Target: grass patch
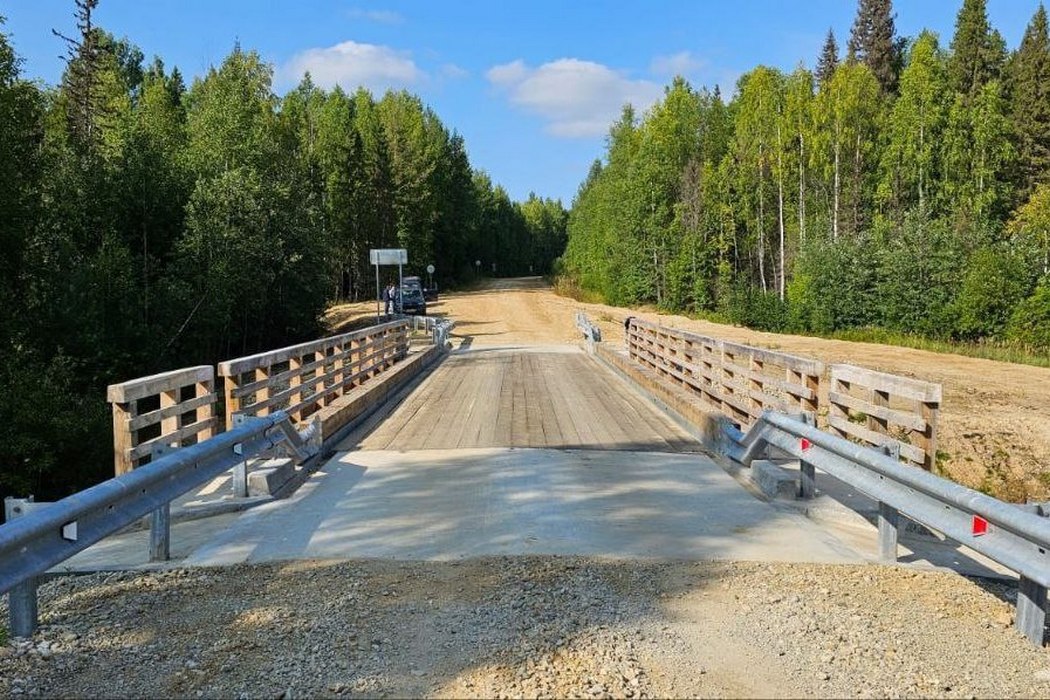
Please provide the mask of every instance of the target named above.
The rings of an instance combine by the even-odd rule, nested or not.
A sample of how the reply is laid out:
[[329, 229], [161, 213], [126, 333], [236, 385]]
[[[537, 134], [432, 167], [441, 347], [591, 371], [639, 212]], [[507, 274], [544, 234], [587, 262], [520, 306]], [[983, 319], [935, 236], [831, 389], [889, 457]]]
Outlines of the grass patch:
[[969, 343], [934, 339], [877, 328], [864, 327], [839, 331], [826, 336], [816, 336], [856, 342], [863, 342], [911, 348], [946, 354], [954, 354], [1003, 362], [1050, 368], [1050, 354], [1035, 353], [1020, 347], [1003, 344], [987, 343]]
[[566, 276], [560, 276], [554, 281], [553, 288], [555, 293], [561, 296], [567, 297], [579, 302], [588, 303], [599, 304], [606, 303], [604, 299], [599, 293], [583, 289], [575, 280]]

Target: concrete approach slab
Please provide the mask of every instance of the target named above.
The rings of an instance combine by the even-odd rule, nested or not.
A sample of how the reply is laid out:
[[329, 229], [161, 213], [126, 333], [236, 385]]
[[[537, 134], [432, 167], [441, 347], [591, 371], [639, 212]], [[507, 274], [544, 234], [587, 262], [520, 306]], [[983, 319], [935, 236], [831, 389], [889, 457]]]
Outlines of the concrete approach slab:
[[546, 554], [652, 558], [717, 559], [843, 563], [867, 560], [802, 515], [756, 499], [712, 460], [700, 454], [684, 454], [505, 448], [476, 449], [348, 452], [335, 455], [292, 498], [263, 505], [247, 512], [186, 558], [184, 565], [222, 565], [280, 560], [376, 558], [448, 560], [484, 555]]

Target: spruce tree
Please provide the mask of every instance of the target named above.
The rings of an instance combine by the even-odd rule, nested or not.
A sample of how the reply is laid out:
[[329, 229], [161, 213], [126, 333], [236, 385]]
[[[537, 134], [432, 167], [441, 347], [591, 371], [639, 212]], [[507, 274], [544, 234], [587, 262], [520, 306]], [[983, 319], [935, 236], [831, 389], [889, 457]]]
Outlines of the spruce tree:
[[986, 10], [986, 0], [965, 0], [956, 20], [955, 32], [951, 45], [951, 58], [949, 64], [949, 79], [954, 90], [962, 94], [968, 105], [986, 83], [999, 77], [1005, 58], [1005, 43], [998, 32], [990, 28]]
[[1018, 201], [1025, 201], [1037, 182], [1047, 181], [1050, 177], [1050, 39], [1045, 8], [1041, 4], [1027, 27], [1019, 48], [1008, 66], [1007, 77], [1010, 96], [1010, 115], [1017, 141], [1019, 160], [1019, 190], [1017, 194]]
[[849, 55], [852, 59], [862, 61], [870, 68], [877, 79], [884, 94], [895, 92], [898, 78], [897, 68], [899, 64], [898, 55], [899, 45], [895, 38], [894, 19], [891, 0], [859, 0], [857, 14], [851, 33], [849, 44]]
[[97, 139], [95, 127], [101, 113], [105, 112], [104, 100], [100, 94], [99, 77], [102, 48], [99, 44], [100, 35], [93, 22], [92, 14], [100, 0], [74, 0], [76, 6], [77, 28], [80, 33], [80, 38], [72, 38], [52, 29], [52, 33], [67, 44], [66, 62], [67, 66], [63, 79], [63, 88], [73, 104], [68, 114], [70, 132], [80, 146], [91, 148]]
[[838, 64], [838, 46], [832, 29], [829, 27], [825, 42], [817, 65], [816, 74], [817, 81], [820, 88], [826, 87], [829, 83]]

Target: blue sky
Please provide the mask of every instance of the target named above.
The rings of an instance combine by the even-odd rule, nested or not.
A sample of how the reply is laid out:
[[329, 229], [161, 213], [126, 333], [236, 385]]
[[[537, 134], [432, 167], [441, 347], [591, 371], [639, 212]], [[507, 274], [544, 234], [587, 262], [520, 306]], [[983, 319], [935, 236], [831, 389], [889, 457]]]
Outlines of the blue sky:
[[[697, 86], [719, 84], [728, 95], [740, 74], [761, 63], [789, 70], [802, 61], [812, 68], [829, 27], [833, 28], [843, 51], [856, 8], [851, 0], [648, 1], [642, 2], [458, 0], [366, 3], [308, 0], [101, 0], [96, 16], [99, 25], [139, 46], [148, 59], [156, 54], [190, 78], [221, 62], [236, 41], [257, 52], [275, 68], [275, 90], [282, 95], [309, 68], [316, 82], [327, 87], [338, 83], [351, 90], [361, 83], [380, 93], [388, 87], [406, 88], [420, 95], [449, 127], [464, 135], [473, 165], [485, 170], [517, 200], [532, 192], [561, 199], [568, 206], [592, 161], [603, 154], [604, 134], [625, 100], [644, 108], [653, 102], [676, 72]], [[73, 0], [0, 0], [0, 13], [8, 18], [6, 30], [24, 61], [23, 74], [52, 85], [60, 79], [62, 46], [50, 29], [74, 34]], [[898, 34], [914, 36], [924, 27], [939, 33], [945, 46], [950, 41], [960, 0], [899, 0], [894, 4]], [[1014, 49], [1039, 0], [988, 0], [990, 20]]]

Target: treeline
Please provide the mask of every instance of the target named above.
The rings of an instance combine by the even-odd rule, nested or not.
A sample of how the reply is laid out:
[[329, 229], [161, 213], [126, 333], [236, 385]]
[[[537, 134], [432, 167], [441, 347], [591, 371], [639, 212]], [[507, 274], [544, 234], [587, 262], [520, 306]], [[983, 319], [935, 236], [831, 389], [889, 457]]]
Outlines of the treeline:
[[375, 282], [367, 251], [374, 247], [406, 247], [412, 274], [433, 263], [442, 287], [470, 280], [479, 272], [500, 274], [545, 273], [564, 247], [566, 214], [559, 202], [534, 198], [519, 204], [470, 164], [464, 142], [413, 94], [391, 91], [378, 100], [367, 91], [320, 90], [308, 77], [282, 98], [273, 93], [271, 67], [239, 47], [187, 89], [180, 73], [92, 24], [96, 0], [76, 0], [79, 33], [65, 39], [69, 59], [60, 86], [46, 87], [25, 79], [0, 17], [0, 342], [0, 493], [52, 497], [79, 489], [112, 474], [111, 432], [105, 385], [187, 365], [204, 364], [314, 337], [323, 332], [320, 319], [329, 301], [373, 298]]
[[1050, 352], [1050, 48], [1045, 9], [1039, 5], [1018, 48], [1011, 52], [988, 21], [984, 0], [964, 0], [950, 45], [946, 46], [930, 31], [908, 40], [896, 36], [890, 0], [861, 0], [844, 60], [830, 31], [814, 72], [801, 66], [789, 74], [761, 65], [743, 76], [731, 101], [677, 78], [641, 120], [629, 106], [610, 132], [605, 157], [593, 165], [574, 202], [569, 221], [569, 243], [560, 267], [571, 281], [615, 304], [654, 303], [668, 310], [686, 310], [764, 329], [825, 333], [866, 326], [950, 340], [1010, 342], [1041, 353]]

